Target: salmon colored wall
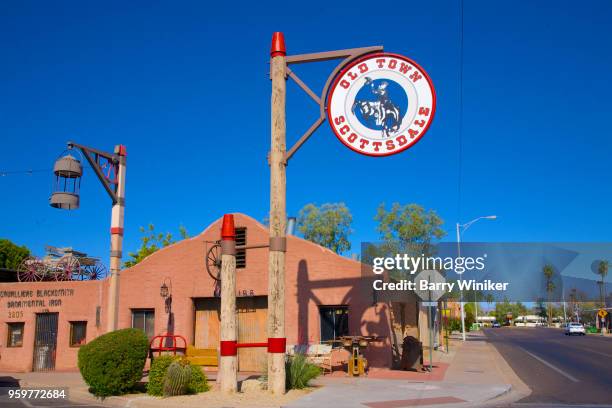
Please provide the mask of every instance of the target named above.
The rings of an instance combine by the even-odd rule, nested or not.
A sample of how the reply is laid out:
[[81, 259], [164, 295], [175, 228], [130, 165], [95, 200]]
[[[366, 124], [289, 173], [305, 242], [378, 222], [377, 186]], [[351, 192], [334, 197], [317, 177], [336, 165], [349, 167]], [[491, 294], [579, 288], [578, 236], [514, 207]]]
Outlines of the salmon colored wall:
[[[58, 319], [58, 330], [56, 360], [56, 370], [74, 369], [76, 366], [78, 347], [69, 347], [70, 321], [87, 321], [86, 341], [90, 341], [104, 332], [105, 323], [104, 314], [102, 310], [100, 326], [96, 328], [96, 307], [104, 304], [106, 297], [106, 281], [87, 281], [83, 282], [39, 282], [26, 284], [22, 283], [0, 283], [0, 371], [30, 371], [32, 366], [35, 332], [36, 313], [51, 312], [59, 312]], [[7, 347], [8, 331], [8, 322], [25, 322], [24, 334], [22, 347]], [[45, 307], [32, 307], [8, 308], [8, 303], [12, 301], [28, 300], [45, 299]], [[37, 290], [56, 290], [58, 289], [72, 289], [74, 294], [69, 296], [36, 297]], [[33, 291], [33, 298], [18, 298], [1, 296], [6, 291], [25, 291]], [[49, 306], [49, 299], [61, 299], [61, 306]], [[9, 313], [18, 313], [17, 317], [9, 317]]]
[[[319, 305], [349, 305], [349, 334], [364, 334], [385, 336], [385, 340], [372, 345], [366, 354], [372, 366], [387, 366], [391, 365], [390, 316], [387, 306], [381, 303], [373, 306], [371, 286], [361, 277], [361, 266], [359, 262], [342, 257], [317, 245], [294, 236], [289, 236], [287, 243], [286, 272], [286, 308], [285, 315], [287, 344], [316, 343], [320, 341]], [[131, 327], [131, 309], [155, 309], [155, 334], [163, 334], [170, 331], [184, 336], [191, 345], [193, 341], [194, 319], [193, 298], [213, 296], [214, 281], [205, 270], [205, 252], [209, 241], [220, 239], [221, 218], [199, 235], [179, 242], [158, 251], [136, 265], [121, 272], [120, 281], [119, 328]], [[82, 316], [89, 320], [87, 338], [92, 339], [97, 333], [94, 329], [95, 317], [95, 304], [99, 297], [98, 288], [102, 289], [103, 319], [105, 315], [106, 281], [94, 282], [82, 282], [23, 284], [0, 284], [0, 289], [20, 290], [26, 287], [74, 287], [78, 294], [62, 305], [59, 319], [60, 331], [58, 339], [57, 368], [76, 367], [76, 349], [68, 349], [67, 320]], [[251, 292], [255, 295], [268, 295], [268, 248], [247, 250], [246, 268], [237, 270], [237, 290]], [[31, 368], [33, 336], [33, 313], [27, 319], [23, 350], [8, 357], [6, 348], [0, 347], [0, 369], [27, 370]], [[247, 245], [268, 244], [268, 231], [262, 224], [243, 214], [235, 214], [236, 227], [247, 227]], [[164, 281], [172, 288], [172, 319], [165, 311], [164, 300], [160, 295], [160, 287]], [[7, 321], [6, 300], [0, 299], [1, 321]], [[3, 324], [1, 335], [3, 346], [6, 340], [6, 324]]]

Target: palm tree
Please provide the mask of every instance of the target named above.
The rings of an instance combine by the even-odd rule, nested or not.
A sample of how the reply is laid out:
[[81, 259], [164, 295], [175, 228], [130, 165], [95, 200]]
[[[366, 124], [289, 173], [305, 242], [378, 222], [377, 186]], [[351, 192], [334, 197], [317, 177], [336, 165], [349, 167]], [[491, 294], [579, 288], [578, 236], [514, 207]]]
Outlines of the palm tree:
[[551, 326], [552, 322], [552, 314], [551, 295], [555, 288], [552, 278], [554, 274], [554, 270], [552, 265], [546, 264], [543, 268], [543, 273], [545, 277], [546, 281], [546, 286], [548, 309], [547, 317], [548, 321], [548, 326]]
[[609, 261], [605, 260], [601, 260], [599, 263], [598, 267], [597, 274], [601, 276], [601, 280], [602, 281], [598, 282], [600, 289], [600, 297], [601, 303], [604, 308], [606, 307], [605, 296], [605, 277], [606, 277], [608, 273]]

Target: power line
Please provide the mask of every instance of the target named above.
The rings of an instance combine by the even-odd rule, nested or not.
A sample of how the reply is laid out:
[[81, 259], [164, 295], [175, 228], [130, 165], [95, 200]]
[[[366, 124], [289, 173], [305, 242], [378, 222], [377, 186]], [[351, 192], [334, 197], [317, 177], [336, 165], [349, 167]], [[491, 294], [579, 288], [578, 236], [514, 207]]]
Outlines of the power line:
[[4, 171], [0, 170], [0, 177], [3, 177], [11, 175], [32, 175], [35, 173], [41, 173], [46, 172], [50, 173], [54, 169], [50, 168], [48, 169], [36, 169], [18, 170]]
[[461, 218], [461, 202], [462, 184], [463, 136], [463, 71], [464, 61], [463, 63], [464, 55], [464, 5], [463, 0], [459, 0], [460, 5], [459, 38], [459, 118], [458, 141], [458, 165], [457, 196], [457, 221], [460, 222]]
[[[53, 168], [48, 168], [46, 169], [36, 169], [14, 170], [5, 170], [7, 171], [0, 170], [0, 177], [4, 177], [12, 175], [28, 175], [30, 176], [35, 174], [36, 173], [45, 173], [52, 174], [53, 170]], [[86, 168], [91, 169], [91, 167], [89, 166], [83, 166], [83, 168]]]

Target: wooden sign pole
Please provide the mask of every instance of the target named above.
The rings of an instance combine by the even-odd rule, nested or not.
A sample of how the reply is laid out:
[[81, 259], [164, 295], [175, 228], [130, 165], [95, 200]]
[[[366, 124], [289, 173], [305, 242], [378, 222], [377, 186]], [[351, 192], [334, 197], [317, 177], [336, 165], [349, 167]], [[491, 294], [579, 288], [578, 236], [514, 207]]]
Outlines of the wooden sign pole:
[[[268, 316], [268, 389], [272, 394], [285, 394], [285, 362], [286, 348], [285, 325], [285, 290], [286, 216], [286, 166], [288, 161], [326, 119], [326, 96], [333, 79], [343, 66], [349, 62], [369, 53], [382, 50], [381, 46], [287, 56], [283, 34], [275, 31], [272, 39], [270, 69], [270, 75], [272, 82], [271, 113], [271, 149], [269, 157], [270, 171], [270, 222]], [[320, 116], [287, 152], [286, 143], [286, 117], [285, 106], [287, 77], [292, 79], [320, 106]], [[329, 76], [320, 96], [316, 94], [289, 68], [287, 64], [298, 64], [331, 60], [343, 58], [343, 63], [336, 67]]]
[[286, 90], [286, 52], [283, 34], [277, 31], [273, 36], [271, 51], [271, 61], [270, 65], [272, 85], [271, 108], [272, 112], [270, 166], [270, 232], [268, 314], [268, 390], [273, 394], [280, 395], [285, 393], [285, 353], [286, 349], [285, 326], [285, 262], [286, 240], [285, 234], [286, 220], [286, 122], [285, 110]]
[[236, 310], [236, 251], [235, 238], [236, 238], [233, 214], [224, 214], [221, 235], [221, 300], [220, 333], [220, 358], [218, 375], [219, 377], [221, 391], [225, 393], [232, 393], [237, 391], [237, 333]]

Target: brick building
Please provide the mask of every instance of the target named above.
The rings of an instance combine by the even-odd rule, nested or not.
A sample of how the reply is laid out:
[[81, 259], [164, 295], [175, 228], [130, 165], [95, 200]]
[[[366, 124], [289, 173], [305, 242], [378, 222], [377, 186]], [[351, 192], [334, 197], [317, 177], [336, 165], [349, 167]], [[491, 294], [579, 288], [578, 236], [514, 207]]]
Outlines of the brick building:
[[[369, 281], [361, 278], [361, 266], [359, 262], [338, 255], [324, 248], [295, 236], [288, 236], [286, 268], [286, 335], [288, 345], [320, 343], [342, 335], [366, 335], [381, 336], [382, 340], [371, 344], [365, 354], [373, 367], [390, 367], [405, 334], [416, 335], [417, 310], [414, 302], [391, 304], [377, 302]], [[205, 252], [220, 236], [221, 218], [198, 235], [161, 249], [138, 264], [120, 272], [118, 328], [140, 327], [151, 337], [158, 334], [173, 333], [184, 336], [189, 344], [201, 349], [217, 350], [219, 343], [219, 298], [215, 296], [215, 282], [205, 268]], [[106, 306], [108, 283], [108, 279], [95, 281], [0, 283], [0, 370], [23, 371], [51, 369], [62, 370], [76, 369], [78, 347], [104, 333], [106, 325]], [[266, 342], [268, 255], [267, 248], [240, 250], [237, 255], [237, 309], [240, 342]], [[247, 215], [235, 214], [238, 239], [247, 245], [267, 244], [268, 229]], [[239, 350], [239, 370], [260, 371], [265, 368], [266, 350], [253, 348]], [[169, 287], [170, 301], [160, 296], [160, 288], [164, 283]], [[346, 357], [340, 352], [334, 358], [339, 361]]]

